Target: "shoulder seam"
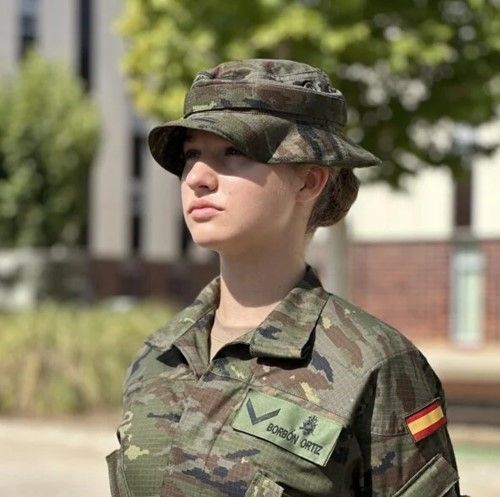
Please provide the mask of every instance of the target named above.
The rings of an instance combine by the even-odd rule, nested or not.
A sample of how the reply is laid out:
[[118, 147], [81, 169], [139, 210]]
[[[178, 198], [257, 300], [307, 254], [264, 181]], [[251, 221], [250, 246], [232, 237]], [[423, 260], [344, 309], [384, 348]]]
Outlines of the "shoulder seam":
[[406, 355], [414, 354], [419, 352], [417, 348], [412, 348], [414, 349], [407, 349], [396, 352], [390, 356], [386, 357], [385, 357], [377, 362], [372, 368], [368, 370], [368, 374], [370, 374], [379, 369], [383, 365], [388, 363], [392, 360], [401, 356]]

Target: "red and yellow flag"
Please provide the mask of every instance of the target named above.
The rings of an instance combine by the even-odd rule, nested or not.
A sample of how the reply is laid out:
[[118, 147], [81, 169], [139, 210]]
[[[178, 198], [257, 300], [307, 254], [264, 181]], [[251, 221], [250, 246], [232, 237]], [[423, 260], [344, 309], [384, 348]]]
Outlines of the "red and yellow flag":
[[406, 422], [415, 442], [417, 442], [425, 438], [446, 424], [447, 420], [439, 400], [436, 400], [422, 409], [411, 415], [406, 418]]

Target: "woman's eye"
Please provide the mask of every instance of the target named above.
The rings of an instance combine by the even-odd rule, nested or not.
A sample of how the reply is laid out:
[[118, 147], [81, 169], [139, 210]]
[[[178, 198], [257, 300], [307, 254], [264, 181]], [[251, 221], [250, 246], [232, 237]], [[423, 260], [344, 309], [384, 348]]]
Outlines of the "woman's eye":
[[226, 150], [226, 155], [241, 155], [241, 156], [245, 155], [244, 153], [234, 147], [228, 147]]
[[183, 156], [184, 160], [192, 159], [197, 157], [199, 156], [199, 152], [197, 150], [191, 149], [189, 149], [183, 152]]

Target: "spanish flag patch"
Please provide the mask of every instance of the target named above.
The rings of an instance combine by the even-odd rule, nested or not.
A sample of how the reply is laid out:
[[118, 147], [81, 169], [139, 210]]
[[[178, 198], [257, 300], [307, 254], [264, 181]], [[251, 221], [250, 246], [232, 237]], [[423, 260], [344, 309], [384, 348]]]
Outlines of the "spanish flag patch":
[[441, 427], [445, 425], [447, 421], [440, 402], [439, 400], [435, 400], [425, 407], [406, 418], [406, 422], [410, 432], [416, 442], [420, 441], [433, 433]]

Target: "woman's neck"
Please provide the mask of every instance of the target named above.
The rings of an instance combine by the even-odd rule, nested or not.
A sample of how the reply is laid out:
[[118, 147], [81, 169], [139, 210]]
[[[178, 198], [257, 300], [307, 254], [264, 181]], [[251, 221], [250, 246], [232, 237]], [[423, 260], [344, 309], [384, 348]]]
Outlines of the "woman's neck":
[[281, 251], [264, 257], [260, 253], [258, 257], [250, 255], [246, 258], [239, 257], [235, 259], [225, 258], [221, 255], [220, 262], [220, 299], [217, 311], [218, 319], [227, 326], [244, 326], [250, 328], [257, 326], [303, 277], [306, 266], [304, 260], [303, 254], [288, 254]]

